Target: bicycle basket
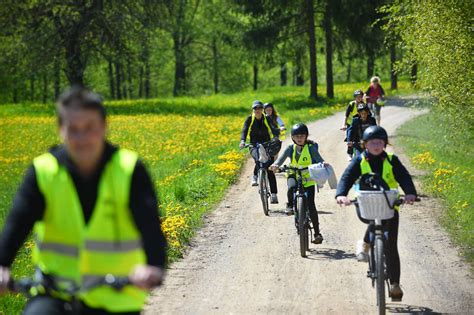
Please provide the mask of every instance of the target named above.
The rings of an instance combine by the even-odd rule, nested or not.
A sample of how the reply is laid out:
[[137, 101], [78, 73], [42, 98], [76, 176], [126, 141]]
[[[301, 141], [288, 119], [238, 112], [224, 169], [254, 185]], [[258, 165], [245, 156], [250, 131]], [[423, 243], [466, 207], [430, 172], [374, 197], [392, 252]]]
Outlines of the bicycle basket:
[[268, 154], [272, 157], [276, 156], [279, 152], [281, 148], [282, 144], [282, 142], [278, 140], [279, 141], [272, 141], [268, 146], [267, 151], [268, 149]]
[[383, 191], [366, 191], [362, 190], [357, 192], [357, 200], [360, 212], [361, 218], [368, 220], [376, 220], [374, 219], [384, 220], [391, 219], [394, 215], [394, 210], [389, 207], [393, 205], [398, 196], [398, 190], [392, 190], [384, 191], [387, 197], [390, 204], [390, 206], [388, 203]]

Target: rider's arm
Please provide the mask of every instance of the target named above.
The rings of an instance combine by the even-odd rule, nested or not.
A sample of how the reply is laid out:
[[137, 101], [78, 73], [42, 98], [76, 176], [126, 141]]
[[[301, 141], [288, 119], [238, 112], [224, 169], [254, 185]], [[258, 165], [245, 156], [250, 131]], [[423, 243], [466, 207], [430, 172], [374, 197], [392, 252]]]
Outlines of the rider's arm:
[[416, 189], [411, 176], [408, 171], [402, 164], [398, 158], [398, 157], [394, 155], [392, 159], [392, 164], [393, 172], [395, 179], [399, 184], [403, 191], [404, 191], [405, 195], [417, 195]]
[[383, 87], [379, 84], [380, 89], [381, 93], [381, 97], [384, 98], [385, 97], [385, 93]]
[[271, 120], [273, 119], [267, 119], [267, 123], [268, 122], [271, 129], [273, 135], [270, 135], [270, 137], [271, 139], [275, 137], [279, 137], [280, 133], [280, 129], [274, 125], [273, 121]]
[[360, 161], [360, 157], [353, 159], [348, 166], [342, 175], [337, 187], [336, 193], [336, 197], [341, 196], [347, 196], [348, 193], [352, 186], [357, 180], [361, 176]]
[[241, 136], [241, 142], [245, 142], [246, 141], [247, 133], [248, 133], [251, 121], [251, 116], [249, 116], [245, 121], [242, 129]]
[[354, 141], [356, 137], [355, 136], [357, 132], [357, 128], [359, 121], [359, 120], [356, 116], [354, 119], [353, 117], [351, 124], [348, 129], [347, 136], [347, 140], [348, 142], [352, 142]]
[[22, 183], [19, 188], [14, 199], [13, 204], [4, 224], [3, 230], [0, 236], [0, 266], [11, 266], [18, 250], [22, 245], [33, 227], [35, 222], [42, 219], [45, 209], [45, 200], [37, 184], [35, 170], [33, 166], [29, 166]]
[[281, 166], [286, 159], [289, 158], [291, 159], [293, 147], [293, 145], [290, 145], [286, 147], [286, 148], [283, 152], [283, 153], [279, 155], [278, 159], [272, 164], [275, 165]]
[[318, 145], [319, 144], [315, 143], [313, 145], [309, 147], [309, 149], [313, 165], [314, 164], [324, 162], [324, 160], [321, 156], [318, 149]]
[[285, 127], [284, 123], [279, 115], [278, 117], [277, 115], [277, 122], [280, 128], [281, 127]]
[[138, 161], [135, 167], [132, 179], [130, 194], [130, 209], [137, 228], [141, 234], [144, 250], [147, 257], [147, 263], [150, 265], [164, 268], [166, 261], [166, 240], [161, 229], [161, 224], [158, 209], [158, 203], [155, 191], [150, 177], [145, 167], [142, 162]]

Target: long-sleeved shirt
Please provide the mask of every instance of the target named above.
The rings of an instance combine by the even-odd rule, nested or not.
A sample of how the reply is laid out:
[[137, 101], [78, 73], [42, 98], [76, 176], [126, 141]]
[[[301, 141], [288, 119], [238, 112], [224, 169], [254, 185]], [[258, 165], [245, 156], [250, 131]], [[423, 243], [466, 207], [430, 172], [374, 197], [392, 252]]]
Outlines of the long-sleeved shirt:
[[[336, 192], [336, 196], [346, 196], [354, 183], [361, 177], [361, 169], [360, 165], [362, 156], [353, 159], [344, 172], [338, 184]], [[412, 180], [411, 176], [407, 170], [402, 164], [396, 155], [393, 155], [391, 162], [393, 172], [395, 179], [401, 187], [405, 194], [411, 194], [416, 195], [416, 189]], [[383, 168], [383, 162], [387, 157], [387, 153], [385, 152], [377, 156], [371, 155], [366, 151], [368, 161], [373, 172], [381, 176]]]
[[[311, 146], [309, 146], [309, 152], [311, 156], [312, 160], [312, 164], [321, 163], [319, 162], [324, 162], [324, 161], [320, 154], [318, 150], [318, 144], [313, 142], [310, 142]], [[277, 165], [281, 166], [288, 157], [291, 161], [293, 154], [293, 144], [289, 144], [286, 148], [283, 153], [279, 155], [278, 159], [273, 163]], [[296, 152], [295, 157], [298, 161], [302, 151], [303, 150], [296, 150]]]
[[[280, 136], [280, 131], [273, 123], [271, 119], [267, 119], [263, 114], [261, 119], [257, 119], [255, 118], [254, 122], [250, 131], [250, 143], [262, 143], [270, 141], [274, 137]], [[252, 119], [252, 114], [245, 120], [241, 135], [241, 141], [246, 141], [247, 136], [250, 126]], [[264, 122], [264, 119], [266, 119], [270, 127], [272, 134], [269, 134], [267, 127]]]
[[362, 121], [362, 120], [359, 116], [355, 116], [352, 120], [352, 122], [347, 132], [347, 137], [348, 141], [354, 142], [358, 142], [362, 139], [362, 135], [366, 128], [370, 127], [368, 126], [376, 125], [376, 120], [372, 116], [368, 116], [366, 121]]
[[[159, 267], [164, 267], [166, 260], [166, 240], [162, 232], [158, 210], [158, 202], [151, 179], [145, 167], [141, 161], [137, 161], [135, 168], [132, 175], [129, 204], [132, 217], [141, 236], [144, 250], [147, 257], [147, 264]], [[0, 265], [8, 267], [12, 264], [17, 252], [37, 221], [41, 221], [44, 215], [46, 206], [45, 198], [38, 186], [35, 170], [33, 164], [28, 169], [21, 185], [17, 193], [0, 237]], [[58, 161], [61, 165], [65, 166], [71, 176], [78, 195], [86, 224], [88, 223], [92, 215], [97, 198], [99, 182], [105, 166], [117, 148], [106, 142], [104, 153], [96, 170], [92, 175], [86, 178], [82, 176], [68, 155], [64, 146], [55, 147], [49, 151]]]

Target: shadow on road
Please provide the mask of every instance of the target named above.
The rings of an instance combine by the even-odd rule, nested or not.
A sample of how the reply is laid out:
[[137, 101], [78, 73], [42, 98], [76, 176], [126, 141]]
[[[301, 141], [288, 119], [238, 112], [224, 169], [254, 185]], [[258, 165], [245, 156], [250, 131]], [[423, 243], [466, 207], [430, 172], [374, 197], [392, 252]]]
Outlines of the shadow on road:
[[349, 253], [339, 249], [327, 248], [323, 248], [317, 247], [319, 248], [310, 248], [309, 251], [308, 259], [317, 260], [322, 260], [329, 259], [333, 260], [354, 259], [356, 257], [354, 253]]
[[427, 307], [411, 305], [403, 304], [387, 304], [386, 307], [387, 312], [391, 313], [404, 314], [443, 314], [441, 313], [435, 312], [431, 309]]

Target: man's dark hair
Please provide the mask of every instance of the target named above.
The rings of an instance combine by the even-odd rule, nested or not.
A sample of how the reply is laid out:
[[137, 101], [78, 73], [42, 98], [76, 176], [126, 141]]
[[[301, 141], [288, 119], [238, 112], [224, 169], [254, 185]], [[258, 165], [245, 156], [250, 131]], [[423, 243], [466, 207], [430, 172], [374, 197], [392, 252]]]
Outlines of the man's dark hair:
[[58, 117], [58, 121], [61, 126], [62, 120], [63, 111], [69, 109], [74, 109], [95, 110], [99, 112], [104, 121], [106, 117], [106, 111], [102, 101], [102, 98], [97, 94], [85, 88], [75, 86], [77, 87], [72, 87], [62, 93], [59, 97], [57, 101], [56, 108]]

